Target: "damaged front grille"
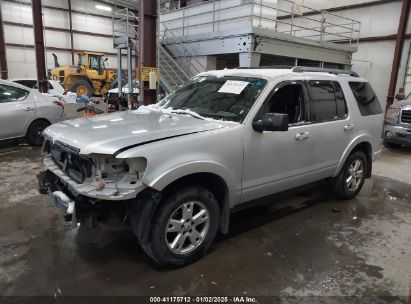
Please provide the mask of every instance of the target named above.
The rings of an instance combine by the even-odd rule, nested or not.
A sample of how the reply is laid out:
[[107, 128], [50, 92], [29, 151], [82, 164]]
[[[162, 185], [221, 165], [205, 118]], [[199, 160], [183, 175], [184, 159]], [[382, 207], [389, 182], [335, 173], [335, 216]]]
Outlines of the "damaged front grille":
[[55, 142], [50, 145], [50, 151], [51, 157], [55, 163], [59, 166], [59, 168], [75, 181], [78, 183], [83, 183], [84, 179], [91, 176], [92, 165], [90, 160], [84, 158], [79, 155], [79, 149], [60, 142]]

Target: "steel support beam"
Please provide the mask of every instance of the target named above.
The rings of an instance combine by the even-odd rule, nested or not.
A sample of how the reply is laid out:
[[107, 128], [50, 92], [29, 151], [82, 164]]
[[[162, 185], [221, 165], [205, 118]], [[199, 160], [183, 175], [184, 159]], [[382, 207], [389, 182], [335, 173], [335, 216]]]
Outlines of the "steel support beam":
[[[402, 0], [376, 0], [374, 1], [364, 2], [347, 5], [342, 6], [332, 7], [326, 9], [327, 12], [336, 12], [346, 10], [351, 10], [361, 8], [373, 7], [373, 6], [391, 3], [400, 1]], [[311, 16], [321, 14], [320, 12], [316, 11], [310, 11], [302, 13], [302, 16]], [[292, 15], [285, 15], [283, 16], [278, 16], [277, 19], [279, 20], [288, 19], [292, 17]]]
[[[157, 8], [157, 1], [149, 0], [140, 0], [139, 21], [139, 41], [140, 45], [139, 68], [138, 74], [141, 81], [141, 67], [156, 67], [156, 49], [157, 51], [156, 42]], [[149, 86], [148, 82], [141, 82], [140, 100], [146, 105], [151, 104], [156, 102], [156, 90], [149, 90]]]
[[400, 65], [402, 52], [405, 38], [406, 34], [407, 25], [409, 17], [411, 0], [403, 0], [397, 35], [393, 61], [389, 86], [387, 99], [386, 110], [393, 103]]
[[72, 63], [73, 67], [75, 65], [74, 52], [73, 32], [72, 21], [72, 15], [71, 0], [67, 0], [68, 2], [68, 6], [69, 24], [70, 39], [71, 55]]
[[42, 11], [42, 7], [41, 0], [32, 0], [33, 29], [34, 33], [34, 41], [36, 60], [37, 77], [39, 90], [41, 92], [47, 92], [47, 80], [46, 67], [45, 56], [44, 39], [43, 32]]
[[8, 79], [8, 72], [6, 54], [6, 47], [4, 37], [4, 32], [2, 16], [1, 4], [0, 7], [0, 60], [1, 78], [4, 79]]

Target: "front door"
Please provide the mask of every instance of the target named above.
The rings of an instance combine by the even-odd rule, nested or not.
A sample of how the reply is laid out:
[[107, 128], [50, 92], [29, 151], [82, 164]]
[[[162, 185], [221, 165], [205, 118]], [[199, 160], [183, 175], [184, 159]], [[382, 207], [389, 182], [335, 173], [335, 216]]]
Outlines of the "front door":
[[266, 113], [284, 113], [289, 115], [289, 130], [284, 132], [279, 131], [271, 132], [265, 131], [261, 133], [255, 131], [251, 128], [245, 128], [244, 145], [244, 164], [241, 202], [246, 202], [307, 183], [309, 176], [310, 157], [312, 148], [311, 127], [308, 123], [307, 91], [303, 81], [286, 81], [280, 83], [275, 87], [262, 106], [255, 119]]
[[33, 100], [29, 96], [29, 91], [27, 91], [17, 87], [0, 84], [0, 139], [5, 139], [25, 136], [25, 131], [28, 125], [35, 115], [35, 105]]

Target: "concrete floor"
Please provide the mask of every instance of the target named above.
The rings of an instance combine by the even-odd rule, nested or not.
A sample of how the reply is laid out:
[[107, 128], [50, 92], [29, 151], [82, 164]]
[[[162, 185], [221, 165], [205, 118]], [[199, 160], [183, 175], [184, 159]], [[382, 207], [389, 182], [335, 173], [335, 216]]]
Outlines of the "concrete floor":
[[287, 198], [269, 209], [255, 208], [233, 215], [229, 236], [219, 236], [210, 253], [197, 263], [181, 269], [161, 269], [143, 254], [132, 233], [126, 229], [119, 231], [94, 231], [73, 229], [64, 222], [60, 214], [48, 201], [46, 197], [38, 194], [35, 175], [40, 169], [41, 156], [39, 148], [15, 145], [0, 148], [0, 260], [0, 295], [126, 295], [245, 295], [262, 296], [285, 295], [302, 296], [306, 295], [337, 296], [410, 296], [411, 281], [411, 149], [384, 150], [381, 159], [375, 163], [373, 179], [367, 181], [359, 196], [353, 200], [346, 202], [336, 200], [324, 189], [318, 189]]

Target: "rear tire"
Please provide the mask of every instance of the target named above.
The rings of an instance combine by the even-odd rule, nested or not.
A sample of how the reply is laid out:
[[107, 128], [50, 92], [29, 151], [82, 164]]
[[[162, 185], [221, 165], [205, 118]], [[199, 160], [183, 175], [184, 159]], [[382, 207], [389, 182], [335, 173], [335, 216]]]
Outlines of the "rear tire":
[[368, 170], [368, 164], [366, 155], [361, 151], [355, 151], [348, 157], [343, 167], [337, 177], [334, 178], [333, 182], [333, 191], [335, 195], [339, 198], [344, 200], [348, 200], [354, 198], [360, 191], [365, 181], [366, 173]]
[[89, 97], [89, 98], [93, 96], [94, 91], [92, 87], [87, 81], [83, 80], [80, 80], [76, 81], [70, 86], [69, 91], [76, 93], [79, 96], [85, 95]]
[[212, 193], [203, 187], [190, 187], [181, 190], [160, 202], [153, 220], [152, 227], [153, 227], [147, 243], [140, 242], [141, 246], [146, 253], [160, 265], [166, 265], [183, 266], [194, 262], [202, 257], [211, 245], [218, 231], [220, 212], [219, 204]]
[[32, 122], [28, 129], [26, 136], [26, 138], [29, 144], [35, 146], [40, 146], [43, 144], [44, 138], [41, 133], [50, 125], [47, 121], [41, 120], [37, 120], [33, 122]]

